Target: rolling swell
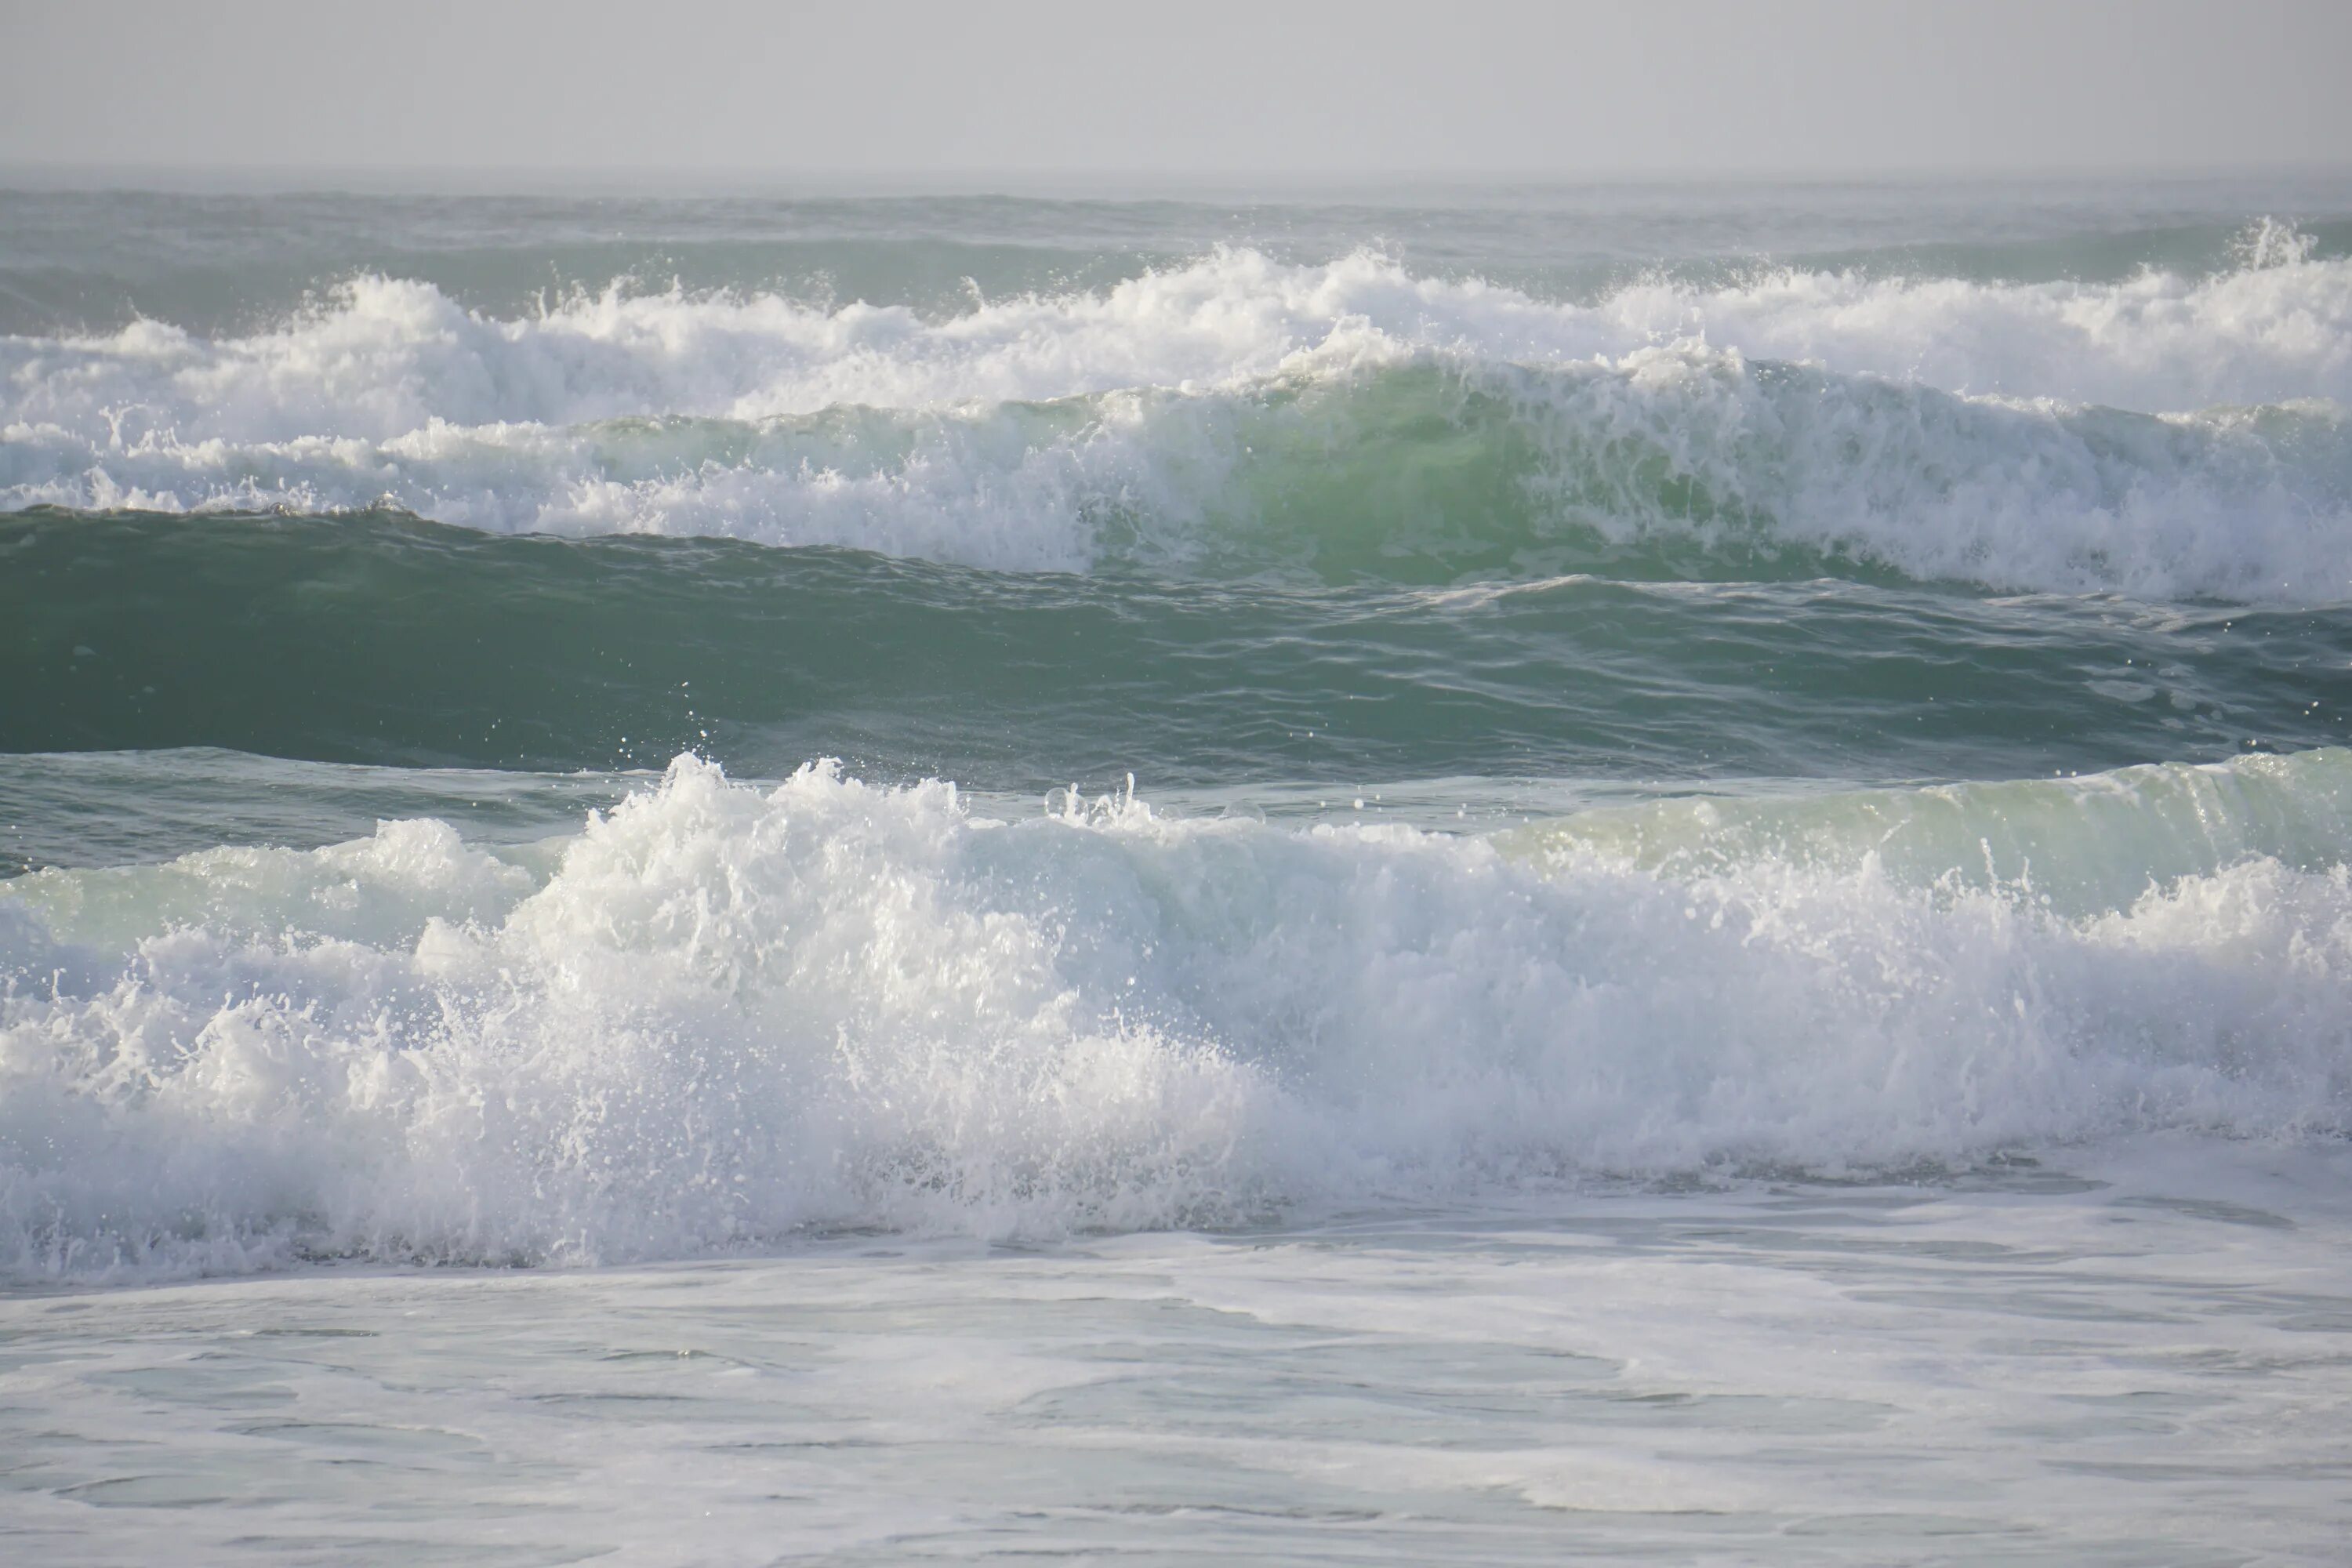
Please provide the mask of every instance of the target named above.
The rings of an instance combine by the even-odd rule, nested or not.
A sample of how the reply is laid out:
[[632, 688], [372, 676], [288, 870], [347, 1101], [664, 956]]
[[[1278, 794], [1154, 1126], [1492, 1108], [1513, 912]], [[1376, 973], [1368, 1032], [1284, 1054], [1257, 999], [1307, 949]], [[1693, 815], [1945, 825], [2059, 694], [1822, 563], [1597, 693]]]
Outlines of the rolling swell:
[[1683, 779], [1998, 777], [2341, 742], [2352, 704], [2352, 619], [2336, 610], [2147, 607], [2118, 600], [2004, 599], [1889, 582], [1700, 583], [1664, 578], [1653, 556], [1631, 571], [1442, 589], [994, 573], [839, 550], [776, 551], [722, 541], [509, 539], [393, 516], [222, 518], [37, 513], [0, 518], [0, 748], [24, 752], [205, 746], [334, 762], [576, 769], [655, 764], [688, 747], [772, 776], [828, 753], [888, 776], [944, 775], [975, 787], [1029, 791], [1131, 771], [1161, 786], [1270, 780], [1400, 780], [1456, 774]]

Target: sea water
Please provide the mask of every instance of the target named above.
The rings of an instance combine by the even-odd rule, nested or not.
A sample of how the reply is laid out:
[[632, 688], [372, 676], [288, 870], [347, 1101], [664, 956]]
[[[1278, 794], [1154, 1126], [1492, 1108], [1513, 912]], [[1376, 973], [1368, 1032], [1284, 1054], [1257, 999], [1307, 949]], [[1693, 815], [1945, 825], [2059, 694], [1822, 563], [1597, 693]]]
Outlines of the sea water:
[[0, 1529], [28, 1561], [854, 1561], [1033, 1554], [1363, 1562], [2331, 1563], [2352, 1515], [2352, 184], [2290, 177], [2099, 185], [1690, 185], [1030, 195], [0, 192]]

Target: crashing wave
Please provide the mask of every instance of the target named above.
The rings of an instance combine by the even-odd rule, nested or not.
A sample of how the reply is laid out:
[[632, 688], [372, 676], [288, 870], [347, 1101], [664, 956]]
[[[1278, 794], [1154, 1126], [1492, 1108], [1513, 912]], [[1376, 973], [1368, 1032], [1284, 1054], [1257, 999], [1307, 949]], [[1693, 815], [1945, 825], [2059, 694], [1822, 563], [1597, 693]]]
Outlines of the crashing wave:
[[[0, 1266], [17, 1278], [229, 1270], [321, 1255], [509, 1261], [662, 1258], [769, 1243], [807, 1227], [877, 1226], [1010, 1236], [1241, 1221], [1297, 1205], [1369, 1202], [1590, 1176], [1904, 1167], [2156, 1127], [2261, 1136], [2342, 1133], [2352, 1121], [2352, 903], [2343, 752], [2052, 785], [1970, 786], [1905, 807], [1874, 796], [1785, 808], [1780, 836], [1749, 820], [1679, 861], [1612, 824], [1569, 824], [1549, 840], [1160, 818], [1129, 797], [1008, 824], [983, 818], [945, 784], [877, 789], [819, 766], [761, 792], [690, 759], [570, 841], [492, 853], [433, 820], [384, 823], [372, 838], [312, 852], [217, 848], [157, 867], [32, 874], [0, 890]], [[2021, 811], [2051, 819], [2030, 879], [1985, 850], [1986, 877], [1924, 879], [1869, 846], [1894, 810], [1944, 836], [1993, 835]], [[2100, 893], [2100, 860], [2118, 837], [2166, 837], [2162, 879]], [[1652, 836], [1693, 831], [1661, 805]]]

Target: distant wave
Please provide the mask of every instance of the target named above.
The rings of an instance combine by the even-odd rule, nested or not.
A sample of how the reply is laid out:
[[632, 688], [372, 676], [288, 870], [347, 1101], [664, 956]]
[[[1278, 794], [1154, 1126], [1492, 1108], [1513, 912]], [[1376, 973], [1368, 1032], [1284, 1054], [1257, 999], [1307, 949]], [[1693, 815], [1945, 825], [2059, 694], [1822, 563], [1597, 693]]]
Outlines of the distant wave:
[[[21, 1280], [248, 1268], [316, 1256], [506, 1262], [671, 1257], [775, 1241], [803, 1227], [864, 1226], [1015, 1236], [1244, 1220], [1301, 1204], [1366, 1202], [1588, 1176], [1904, 1168], [2147, 1128], [2291, 1137], [2352, 1129], [2351, 758], [2331, 752], [2045, 786], [1967, 786], [1909, 808], [1878, 795], [1803, 805], [1781, 826], [1867, 843], [1894, 808], [1989, 841], [1983, 876], [1919, 879], [1888, 856], [1775, 849], [1763, 806], [1705, 863], [1661, 863], [1615, 828], [1549, 841], [1161, 819], [1125, 797], [1007, 825], [971, 814], [950, 785], [876, 789], [817, 766], [765, 793], [690, 760], [567, 843], [491, 853], [428, 819], [317, 852], [219, 848], [152, 868], [34, 873], [0, 888], [0, 1269]], [[2102, 897], [2099, 860], [2128, 840], [2161, 877]], [[2027, 818], [2042, 824], [2030, 877], [1995, 861]], [[1654, 826], [1688, 835], [1686, 808], [1658, 807]]]
[[215, 341], [149, 321], [99, 339], [0, 339], [0, 506], [155, 510], [396, 508], [494, 531], [685, 533], [856, 547], [1010, 570], [1089, 570], [1123, 564], [1428, 581], [1555, 570], [1559, 552], [1659, 540], [1819, 571], [1822, 555], [2000, 588], [2332, 603], [2352, 586], [2352, 268], [2273, 237], [2243, 269], [2207, 279], [2148, 272], [2121, 283], [2007, 285], [1777, 272], [1734, 289], [1637, 284], [1592, 307], [1548, 303], [1489, 285], [1419, 279], [1370, 254], [1306, 267], [1237, 249], [1089, 293], [994, 301], [942, 320], [857, 304], [822, 311], [768, 296], [604, 293], [514, 321], [478, 317], [422, 283], [362, 279], [276, 331]]
[[1685, 340], [1976, 395], [2053, 398], [2158, 413], [2318, 396], [2352, 401], [2352, 259], [2305, 259], [2290, 241], [2273, 240], [2245, 268], [2207, 278], [2149, 271], [2120, 283], [2004, 284], [1797, 271], [1767, 272], [1740, 287], [1703, 289], [1665, 280], [1624, 287], [1593, 306], [1551, 302], [1478, 281], [1419, 277], [1371, 252], [1316, 266], [1231, 247], [1096, 291], [1001, 299], [945, 318], [856, 303], [823, 310], [772, 295], [611, 290], [563, 299], [539, 315], [507, 321], [474, 315], [428, 284], [373, 276], [345, 283], [276, 331], [212, 340], [151, 320], [98, 338], [5, 339], [9, 421], [84, 426], [113, 410], [127, 437], [165, 428], [185, 440], [279, 441], [320, 435], [385, 440], [431, 425], [570, 424], [674, 414], [754, 420], [847, 405], [898, 408], [1051, 399], [1124, 389], [1227, 385], [1282, 373], [1303, 353], [1327, 359], [1442, 346], [1514, 363], [1559, 363]]

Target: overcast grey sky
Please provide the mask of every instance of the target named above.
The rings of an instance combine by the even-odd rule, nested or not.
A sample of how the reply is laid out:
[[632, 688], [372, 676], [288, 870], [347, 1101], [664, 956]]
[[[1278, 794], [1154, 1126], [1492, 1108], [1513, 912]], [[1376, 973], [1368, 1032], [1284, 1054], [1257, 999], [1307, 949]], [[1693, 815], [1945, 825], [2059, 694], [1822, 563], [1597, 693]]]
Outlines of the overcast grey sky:
[[1282, 0], [981, 4], [374, 0], [0, 1], [0, 163], [89, 166], [688, 170], [776, 173], [1612, 174], [2227, 167], [2352, 163], [2352, 0], [1651, 0], [1645, 4], [1282, 4]]

